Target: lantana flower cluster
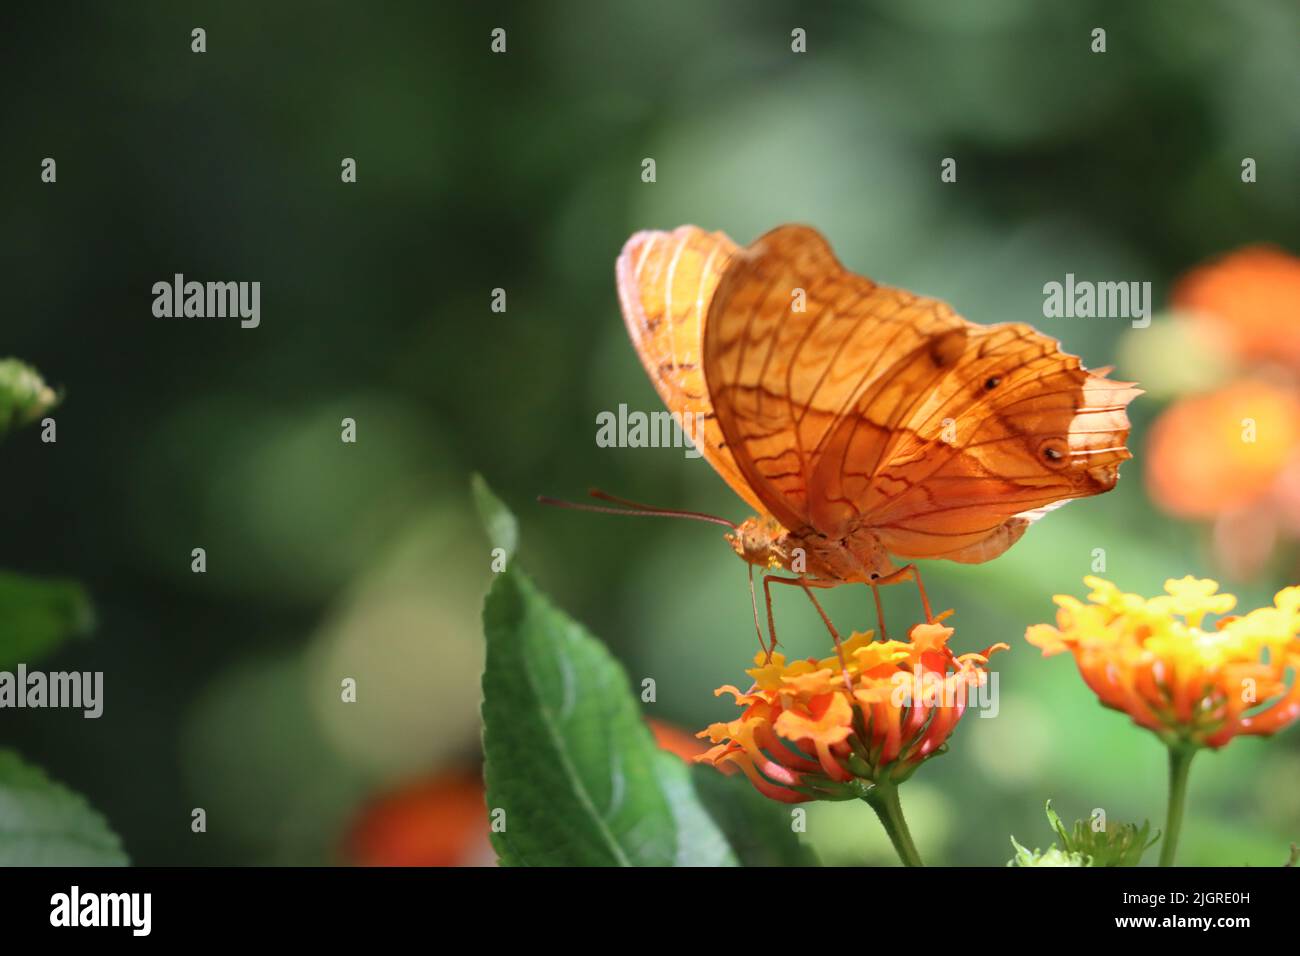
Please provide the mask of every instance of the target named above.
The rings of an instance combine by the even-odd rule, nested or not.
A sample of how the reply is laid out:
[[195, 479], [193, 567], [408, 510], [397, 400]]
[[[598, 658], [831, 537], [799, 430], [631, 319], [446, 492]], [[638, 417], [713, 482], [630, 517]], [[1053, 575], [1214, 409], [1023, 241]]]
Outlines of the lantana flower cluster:
[[716, 745], [696, 759], [726, 772], [743, 772], [759, 792], [781, 802], [862, 797], [873, 784], [904, 781], [927, 759], [941, 752], [975, 692], [986, 685], [988, 656], [1008, 646], [999, 643], [981, 652], [955, 656], [947, 644], [955, 631], [942, 623], [943, 615], [935, 622], [913, 626], [907, 641], [874, 641], [872, 631], [852, 635], [834, 656], [787, 661], [785, 655], [759, 653], [748, 673], [755, 684], [745, 693], [731, 685], [719, 688], [715, 694], [731, 694], [743, 711], [735, 721], [716, 723], [700, 733]]
[[1289, 587], [1277, 593], [1274, 603], [1241, 616], [1221, 616], [1213, 627], [1206, 624], [1208, 615], [1229, 615], [1236, 605], [1235, 595], [1219, 593], [1216, 581], [1189, 577], [1165, 582], [1166, 594], [1149, 599], [1120, 591], [1113, 583], [1092, 576], [1084, 580], [1092, 590], [1086, 603], [1068, 595], [1057, 595], [1057, 625], [1031, 625], [1025, 637], [1048, 656], [1066, 651], [1072, 652], [1082, 677], [1105, 706], [1127, 713], [1136, 723], [1155, 732], [1170, 746], [1222, 747], [1237, 735], [1271, 735], [1300, 717], [1300, 680], [1288, 680], [1288, 671], [1300, 666], [1300, 587]]

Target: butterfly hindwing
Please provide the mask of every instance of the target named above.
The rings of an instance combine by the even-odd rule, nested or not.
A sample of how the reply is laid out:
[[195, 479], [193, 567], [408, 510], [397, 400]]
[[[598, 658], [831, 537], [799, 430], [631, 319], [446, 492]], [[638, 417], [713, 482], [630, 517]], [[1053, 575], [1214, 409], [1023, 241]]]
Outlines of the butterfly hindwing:
[[785, 226], [770, 232], [734, 257], [714, 297], [705, 329], [705, 371], [721, 426], [740, 468], [770, 512], [790, 529], [811, 526], [832, 535], [844, 532], [860, 514], [854, 506], [906, 419], [946, 365], [959, 354], [967, 325], [942, 303], [885, 287], [843, 269], [820, 234], [808, 227]]
[[792, 531], [809, 527], [837, 539], [868, 528], [897, 556], [983, 561], [1010, 547], [1038, 511], [1055, 503], [1108, 490], [1115, 482], [1129, 428], [1124, 408], [1139, 390], [1086, 370], [1054, 340], [1023, 324], [981, 326], [966, 321], [941, 302], [877, 284], [843, 269], [820, 234], [807, 227], [783, 226], [732, 256], [713, 296], [704, 328], [703, 368], [719, 426], [740, 475], [771, 514]]

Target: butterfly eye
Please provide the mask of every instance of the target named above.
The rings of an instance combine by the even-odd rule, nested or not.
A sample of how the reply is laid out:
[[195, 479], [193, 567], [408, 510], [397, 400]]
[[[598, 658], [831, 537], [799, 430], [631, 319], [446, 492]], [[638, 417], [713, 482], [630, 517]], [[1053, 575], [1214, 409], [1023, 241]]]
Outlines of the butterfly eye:
[[984, 383], [984, 390], [990, 391], [997, 387], [1001, 381], [1000, 377], [994, 376], [987, 379]]
[[1058, 468], [1063, 466], [1067, 460], [1068, 454], [1068, 445], [1060, 438], [1051, 438], [1042, 442], [1039, 447], [1039, 456], [1049, 467]]

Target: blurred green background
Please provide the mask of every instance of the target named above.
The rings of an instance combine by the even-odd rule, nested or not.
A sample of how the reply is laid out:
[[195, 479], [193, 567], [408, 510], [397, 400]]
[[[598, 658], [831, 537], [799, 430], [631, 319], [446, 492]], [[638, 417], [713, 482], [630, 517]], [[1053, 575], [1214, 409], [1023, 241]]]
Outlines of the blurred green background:
[[[612, 263], [631, 231], [693, 222], [746, 242], [783, 221], [817, 225], [853, 270], [947, 300], [972, 321], [1030, 320], [1092, 366], [1112, 363], [1124, 321], [1042, 318], [1042, 284], [1065, 276], [1152, 281], [1158, 305], [1175, 276], [1204, 257], [1259, 239], [1300, 250], [1300, 73], [1295, 68], [1300, 15], [1292, 0], [1202, 3], [873, 2], [806, 5], [750, 2], [583, 3], [148, 3], [11, 5], [4, 12], [0, 235], [5, 307], [0, 354], [23, 357], [66, 392], [56, 446], [19, 432], [0, 451], [0, 565], [83, 580], [97, 604], [98, 630], [40, 666], [105, 672], [105, 716], [92, 722], [73, 712], [4, 712], [2, 738], [102, 809], [137, 864], [344, 862], [343, 836], [367, 799], [422, 775], [477, 759], [481, 600], [490, 576], [488, 550], [469, 505], [468, 474], [480, 470], [522, 520], [522, 562], [555, 600], [612, 646], [634, 677], [658, 681], [651, 715], [693, 730], [735, 712], [712, 688], [739, 680], [756, 646], [742, 566], [708, 526], [552, 512], [533, 503], [538, 492], [577, 498], [591, 485], [652, 503], [744, 517], [743, 507], [706, 465], [675, 450], [597, 448], [595, 416], [605, 409], [660, 409], [619, 320]], [[931, 862], [998, 865], [1010, 857], [1009, 833], [1031, 847], [1051, 842], [1041, 808], [1048, 797], [1068, 820], [1103, 807], [1110, 818], [1163, 821], [1164, 757], [1158, 741], [1097, 704], [1067, 657], [1045, 661], [1022, 638], [1026, 624], [1052, 619], [1052, 593], [1080, 593], [1096, 547], [1107, 550], [1107, 575], [1127, 589], [1155, 594], [1166, 577], [1208, 572], [1203, 530], [1162, 518], [1144, 497], [1140, 453], [1115, 492], [1056, 511], [994, 564], [924, 568], [936, 604], [954, 608], [959, 651], [1002, 640], [999, 716], [964, 721], [948, 755], [921, 770], [902, 793], [918, 844]], [[1277, 865], [1300, 832], [1300, 734], [1240, 742], [1196, 762], [1180, 863]], [[262, 281], [262, 324], [153, 318], [151, 286], [178, 271], [193, 279]], [[892, 862], [892, 850], [864, 807], [816, 806], [808, 834], [828, 862]], [[778, 593], [780, 635], [792, 653], [824, 653], [824, 630], [805, 600]], [[843, 629], [872, 623], [867, 589], [843, 588], [826, 605]], [[1227, 584], [1254, 607], [1290, 575], [1284, 564], [1269, 577]], [[898, 629], [917, 618], [913, 588], [887, 589], [887, 617]], [[1136, 450], [1159, 403], [1140, 399], [1133, 410]], [[1258, 159], [1259, 183], [1240, 183], [1241, 157]], [[57, 158], [57, 186], [38, 181], [42, 157]], [[489, 31], [507, 28], [508, 54], [489, 53]], [[358, 703], [339, 703], [339, 681], [357, 678]], [[357, 445], [338, 441], [342, 417], [357, 419]], [[190, 573], [191, 548], [207, 548], [207, 575]], [[940, 183], [941, 158], [958, 159], [958, 183]], [[357, 158], [358, 183], [340, 183], [341, 158]], [[808, 53], [790, 53], [791, 28], [807, 29]], [[190, 833], [191, 808], [207, 809], [208, 833]], [[194, 26], [207, 29], [207, 54], [189, 52]], [[1106, 54], [1088, 50], [1095, 26], [1108, 30]], [[494, 287], [508, 290], [508, 312], [488, 310]], [[657, 160], [657, 183], [640, 181], [642, 158]]]

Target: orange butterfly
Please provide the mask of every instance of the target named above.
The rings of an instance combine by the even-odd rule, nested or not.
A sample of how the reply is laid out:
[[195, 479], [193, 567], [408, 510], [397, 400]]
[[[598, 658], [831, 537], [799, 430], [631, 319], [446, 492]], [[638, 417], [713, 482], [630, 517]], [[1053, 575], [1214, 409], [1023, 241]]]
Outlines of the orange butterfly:
[[[1068, 500], [1106, 492], [1116, 484], [1129, 430], [1126, 406], [1141, 390], [1087, 370], [1052, 339], [1019, 322], [984, 327], [965, 320], [944, 303], [885, 286], [845, 270], [818, 231], [808, 227], [786, 224], [741, 250], [723, 232], [709, 233], [693, 226], [637, 233], [627, 241], [617, 262], [618, 293], [629, 334], [647, 372], [670, 411], [703, 419], [703, 457], [758, 514], [737, 525], [693, 513], [733, 527], [726, 538], [740, 557], [752, 567], [793, 572], [794, 577], [763, 576], [770, 637], [774, 645], [770, 583], [803, 587], [838, 643], [838, 636], [810, 589], [861, 581], [871, 586], [880, 612], [878, 585], [913, 579], [915, 565], [898, 566], [893, 557], [984, 563], [1008, 549], [1039, 516]], [[596, 496], [650, 513], [671, 514], [593, 491]], [[932, 616], [925, 590], [916, 576], [927, 618]]]

